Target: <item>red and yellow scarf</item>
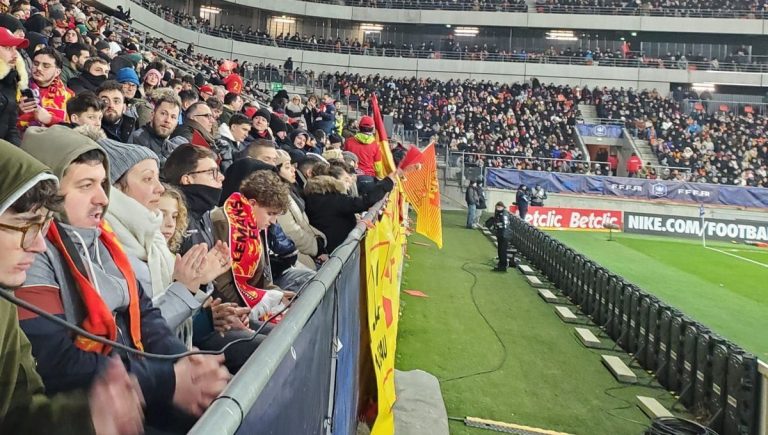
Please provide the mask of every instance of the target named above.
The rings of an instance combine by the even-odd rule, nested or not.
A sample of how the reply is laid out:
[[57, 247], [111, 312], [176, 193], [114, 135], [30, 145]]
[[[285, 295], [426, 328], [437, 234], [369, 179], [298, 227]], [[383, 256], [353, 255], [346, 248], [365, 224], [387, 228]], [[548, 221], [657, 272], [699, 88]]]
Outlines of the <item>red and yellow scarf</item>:
[[256, 274], [263, 251], [258, 226], [253, 216], [253, 210], [248, 200], [236, 191], [224, 202], [223, 209], [228, 221], [229, 231], [228, 239], [232, 261], [232, 271], [237, 290], [248, 307], [253, 308], [263, 297], [266, 292], [249, 284], [249, 280]]
[[[78, 268], [71, 255], [80, 255], [76, 252], [72, 254], [67, 250], [59, 232], [58, 225], [54, 224], [47, 233], [47, 237], [64, 257], [67, 266], [72, 275], [86, 309], [86, 317], [81, 326], [87, 331], [95, 335], [114, 341], [117, 337], [117, 327], [113, 314], [90, 281]], [[141, 341], [141, 318], [137, 280], [128, 258], [111, 229], [103, 220], [100, 226], [99, 241], [104, 244], [115, 264], [127, 281], [129, 296], [129, 305], [128, 309], [131, 341], [136, 349], [143, 350], [143, 345]], [[75, 345], [81, 350], [109, 355], [112, 347], [79, 335], [75, 339]]]

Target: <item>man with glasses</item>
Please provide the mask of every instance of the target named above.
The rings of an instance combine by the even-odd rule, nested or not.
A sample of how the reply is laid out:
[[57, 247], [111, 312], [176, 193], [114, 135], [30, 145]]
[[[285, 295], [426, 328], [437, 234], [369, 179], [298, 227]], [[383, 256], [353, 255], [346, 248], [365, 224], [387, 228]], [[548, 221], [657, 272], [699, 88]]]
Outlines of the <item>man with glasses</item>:
[[62, 58], [54, 48], [44, 47], [34, 53], [32, 59], [32, 80], [29, 87], [39, 95], [39, 99], [33, 111], [20, 114], [19, 119], [19, 129], [22, 133], [29, 125], [39, 125], [48, 126], [64, 122], [67, 118], [66, 103], [74, 96], [74, 92], [66, 87], [60, 77], [63, 64]]
[[[109, 166], [125, 164], [120, 159], [108, 163], [106, 152], [89, 138], [67, 127], [56, 125], [49, 128], [31, 127], [25, 135], [21, 148], [50, 167], [61, 180], [57, 193], [64, 200], [46, 237], [47, 251], [38, 253], [29, 265], [25, 282], [16, 292], [20, 298], [37, 305], [95, 335], [115, 341], [132, 348], [163, 355], [183, 353], [188, 349], [173, 333], [136, 278], [129, 259], [114, 233], [103, 219], [109, 203]], [[38, 370], [49, 393], [67, 392], [90, 386], [108, 366], [113, 357], [119, 356], [130, 373], [136, 375], [146, 406], [148, 423], [159, 429], [187, 430], [192, 418], [176, 414], [181, 411], [190, 416], [199, 416], [223, 389], [230, 378], [221, 358], [197, 355], [170, 361], [139, 357], [131, 353], [118, 352], [110, 346], [71, 331], [34, 314], [21, 312], [20, 324], [32, 345]], [[56, 143], [56, 152], [51, 152], [52, 143]]]
[[215, 242], [212, 231], [211, 211], [217, 206], [221, 194], [224, 178], [216, 161], [216, 155], [209, 149], [189, 144], [184, 144], [175, 149], [167, 159], [162, 172], [164, 181], [179, 188], [185, 196], [188, 212], [188, 228], [181, 246], [181, 255], [193, 246], [200, 243], [206, 243], [209, 249], [213, 247]]
[[183, 124], [177, 127], [171, 136], [170, 142], [176, 146], [188, 143], [194, 145], [210, 149], [215, 150], [214, 128], [218, 128], [212, 109], [206, 103], [201, 101], [193, 104], [187, 109]]
[[[42, 380], [37, 372], [29, 341], [18, 325], [19, 316], [26, 317], [30, 312], [16, 307], [4, 299], [0, 299], [0, 385], [4, 393], [0, 399], [0, 433], [45, 433], [80, 434], [103, 433], [135, 434], [140, 432], [142, 425], [142, 412], [140, 400], [122, 364], [112, 360], [103, 376], [94, 383], [88, 395], [80, 391], [49, 397], [45, 395]], [[13, 290], [23, 283], [36, 255], [47, 250], [44, 238], [52, 219], [51, 212], [60, 206], [57, 180], [44, 165], [8, 142], [0, 141], [0, 231], [0, 288]]]
[[120, 142], [127, 143], [137, 124], [137, 119], [125, 114], [125, 101], [121, 84], [114, 80], [110, 80], [103, 83], [98, 89], [97, 94], [103, 105], [102, 128], [109, 138]]

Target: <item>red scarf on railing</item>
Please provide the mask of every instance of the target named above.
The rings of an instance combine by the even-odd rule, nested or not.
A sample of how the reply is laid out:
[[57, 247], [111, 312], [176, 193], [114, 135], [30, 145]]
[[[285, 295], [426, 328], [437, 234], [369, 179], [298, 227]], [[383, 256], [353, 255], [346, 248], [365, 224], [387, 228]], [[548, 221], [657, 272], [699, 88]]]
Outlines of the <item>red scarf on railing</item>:
[[[77, 252], [71, 253], [67, 250], [59, 232], [58, 224], [54, 224], [49, 229], [47, 237], [59, 251], [63, 257], [69, 270], [72, 275], [86, 310], [86, 316], [82, 324], [83, 329], [98, 336], [114, 341], [117, 337], [117, 327], [113, 314], [88, 278], [82, 274], [73, 260], [72, 255], [81, 255]], [[136, 349], [143, 350], [143, 345], [141, 341], [141, 316], [139, 304], [139, 295], [137, 281], [129, 260], [111, 229], [105, 221], [101, 222], [99, 240], [106, 248], [115, 264], [127, 282], [129, 297], [129, 305], [128, 309], [131, 341]], [[109, 355], [112, 347], [79, 335], [75, 339], [75, 345], [81, 350]]]
[[263, 297], [266, 292], [247, 283], [256, 274], [263, 251], [258, 226], [253, 216], [253, 210], [248, 200], [236, 191], [224, 202], [223, 209], [228, 221], [229, 231], [228, 239], [232, 261], [232, 270], [236, 288], [247, 306], [253, 308]]

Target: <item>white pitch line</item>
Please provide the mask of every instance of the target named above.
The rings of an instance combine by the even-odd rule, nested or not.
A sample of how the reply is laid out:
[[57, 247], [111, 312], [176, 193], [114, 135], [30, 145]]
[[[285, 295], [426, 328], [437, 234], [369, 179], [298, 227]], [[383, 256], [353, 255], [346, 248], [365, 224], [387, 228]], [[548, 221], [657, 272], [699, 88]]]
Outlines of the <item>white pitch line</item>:
[[763, 267], [768, 268], [768, 264], [766, 264], [747, 258], [734, 254], [718, 249], [710, 247], [706, 247], [706, 249], [712, 250], [730, 256], [749, 262]]

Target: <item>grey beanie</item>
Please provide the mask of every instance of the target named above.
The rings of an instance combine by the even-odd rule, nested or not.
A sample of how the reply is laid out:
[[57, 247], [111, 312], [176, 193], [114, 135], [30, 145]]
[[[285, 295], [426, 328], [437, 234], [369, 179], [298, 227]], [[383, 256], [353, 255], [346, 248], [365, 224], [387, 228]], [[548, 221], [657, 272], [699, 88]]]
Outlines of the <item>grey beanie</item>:
[[109, 172], [110, 184], [114, 184], [135, 165], [144, 160], [152, 159], [159, 163], [159, 157], [151, 150], [143, 146], [123, 143], [110, 139], [100, 139], [98, 143], [107, 155], [109, 163]]
[[351, 160], [355, 162], [356, 164], [359, 163], [359, 159], [357, 155], [352, 152], [348, 151], [343, 151], [342, 154], [344, 159], [347, 160]]

